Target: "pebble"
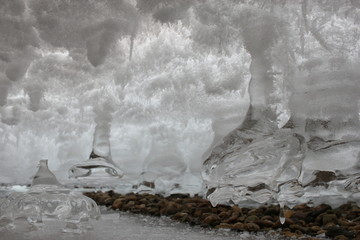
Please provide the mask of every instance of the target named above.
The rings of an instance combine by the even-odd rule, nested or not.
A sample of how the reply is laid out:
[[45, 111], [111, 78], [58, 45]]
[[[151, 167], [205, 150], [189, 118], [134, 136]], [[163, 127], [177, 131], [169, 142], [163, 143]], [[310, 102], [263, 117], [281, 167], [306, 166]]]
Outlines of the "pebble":
[[334, 238], [337, 236], [342, 235], [346, 237], [351, 239], [355, 237], [355, 234], [352, 232], [346, 230], [338, 226], [335, 226], [328, 228], [325, 234], [327, 237]]
[[244, 222], [247, 223], [258, 221], [260, 219], [255, 215], [251, 215], [247, 217]]
[[245, 230], [251, 232], [255, 232], [260, 230], [260, 227], [255, 223], [252, 222], [244, 224], [244, 226]]
[[206, 217], [205, 218], [202, 222], [205, 224], [212, 226], [215, 226], [221, 223], [221, 219], [216, 215], [214, 214], [210, 214], [212, 215], [209, 215]]
[[123, 205], [123, 199], [120, 198], [115, 200], [114, 201], [112, 205], [112, 208], [115, 209], [121, 209]]
[[335, 237], [334, 240], [348, 240], [349, 238], [343, 235], [339, 235]]
[[164, 201], [164, 205], [165, 206], [161, 207], [160, 212], [161, 215], [165, 215], [167, 216], [172, 215], [178, 212], [182, 209], [182, 206], [179, 204], [175, 202], [169, 201]]
[[219, 225], [215, 226], [215, 228], [220, 229], [234, 229], [233, 226], [233, 225], [225, 223], [220, 223]]

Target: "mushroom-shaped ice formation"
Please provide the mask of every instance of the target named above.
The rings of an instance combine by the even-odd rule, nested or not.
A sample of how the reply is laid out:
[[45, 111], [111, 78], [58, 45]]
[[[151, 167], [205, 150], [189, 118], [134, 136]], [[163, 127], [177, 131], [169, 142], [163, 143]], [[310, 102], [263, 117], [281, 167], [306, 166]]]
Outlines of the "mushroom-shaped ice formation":
[[71, 232], [80, 233], [92, 228], [89, 219], [98, 219], [101, 215], [98, 207], [94, 201], [78, 192], [71, 191], [60, 184], [53, 173], [48, 169], [47, 160], [40, 160], [39, 168], [33, 179], [31, 187], [27, 192], [23, 193], [13, 192], [0, 203], [0, 228], [13, 229], [17, 231], [27, 231], [36, 230], [49, 220], [59, 220], [65, 224], [64, 232]]
[[111, 112], [105, 109], [107, 108], [103, 106], [95, 112], [97, 116], [95, 120], [97, 124], [95, 128], [93, 145], [91, 153], [88, 160], [82, 162], [74, 165], [69, 169], [68, 173], [70, 178], [86, 178], [88, 184], [90, 179], [94, 179], [97, 184], [101, 178], [103, 180], [109, 178], [121, 178], [123, 175], [123, 171], [117, 167], [111, 156], [110, 139], [110, 130], [111, 126], [110, 122], [112, 119]]
[[95, 157], [97, 158], [91, 158], [88, 160], [82, 163], [77, 164], [73, 166], [69, 169], [69, 177], [72, 178], [77, 178], [92, 177], [96, 178], [111, 177], [118, 177], [118, 178], [122, 177], [123, 173], [122, 171], [113, 164], [108, 161], [104, 158], [100, 157]]

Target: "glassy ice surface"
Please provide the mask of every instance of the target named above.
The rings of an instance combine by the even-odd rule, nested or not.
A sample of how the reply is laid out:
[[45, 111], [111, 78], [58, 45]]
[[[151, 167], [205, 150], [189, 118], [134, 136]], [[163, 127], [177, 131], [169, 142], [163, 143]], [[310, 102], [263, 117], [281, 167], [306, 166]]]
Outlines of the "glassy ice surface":
[[89, 220], [100, 218], [100, 213], [98, 207], [94, 201], [78, 192], [74, 192], [62, 186], [57, 180], [54, 174], [48, 169], [47, 160], [40, 160], [39, 168], [33, 179], [32, 185], [28, 191], [20, 192], [16, 191], [10, 193], [6, 196], [0, 198], [0, 231], [28, 232], [29, 231], [37, 230], [47, 224], [48, 221], [59, 220], [64, 224], [63, 232], [81, 233], [93, 228]]
[[39, 159], [51, 159], [50, 166], [61, 183], [89, 187], [92, 180], [98, 188], [114, 188], [120, 192], [143, 191], [167, 194], [177, 192], [206, 193], [214, 204], [224, 201], [238, 203], [263, 203], [274, 200], [288, 205], [310, 201], [317, 203], [330, 201], [333, 205], [358, 199], [359, 167], [360, 52], [359, 27], [360, 5], [355, 1], [214, 1], [155, 1], [137, 0], [107, 1], [16, 0], [0, 3], [0, 182], [7, 184], [27, 184]]
[[60, 240], [69, 240], [86, 239], [90, 240], [105, 239], [114, 239], [125, 240], [129, 239], [140, 240], [166, 240], [170, 239], [179, 240], [195, 239], [204, 240], [262, 240], [283, 239], [280, 235], [273, 233], [266, 234], [262, 233], [256, 234], [251, 234], [247, 232], [240, 233], [226, 230], [220, 231], [188, 226], [187, 224], [177, 223], [167, 218], [161, 218], [124, 213], [102, 212], [102, 217], [94, 226], [94, 230], [81, 234], [59, 234], [63, 225], [57, 221], [51, 221], [40, 231], [35, 231], [24, 234], [8, 231], [0, 231], [1, 236], [5, 239], [10, 240], [24, 239], [35, 240], [47, 240], [55, 237]]

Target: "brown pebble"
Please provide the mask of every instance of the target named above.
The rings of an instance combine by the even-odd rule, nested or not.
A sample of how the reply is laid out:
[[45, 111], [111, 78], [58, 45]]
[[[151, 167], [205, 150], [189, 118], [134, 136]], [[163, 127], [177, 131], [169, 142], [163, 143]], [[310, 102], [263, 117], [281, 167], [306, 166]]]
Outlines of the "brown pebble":
[[302, 220], [298, 220], [297, 222], [296, 220], [296, 224], [303, 226], [307, 226], [307, 223], [306, 222]]
[[259, 209], [250, 209], [252, 210], [248, 211], [247, 215], [257, 215], [257, 216], [262, 214], [262, 211]]
[[316, 235], [321, 235], [327, 232], [325, 231], [327, 230], [325, 230], [322, 229], [318, 231], [317, 230]]
[[222, 211], [222, 212], [218, 214], [220, 215], [218, 215], [222, 220], [230, 218], [231, 214], [229, 211]]
[[125, 199], [128, 201], [136, 201], [137, 200], [137, 196], [134, 194], [127, 194], [126, 196], [125, 194]]
[[337, 225], [336, 224], [332, 222], [330, 222], [325, 225], [323, 225], [324, 230], [325, 229], [328, 229], [333, 227]]
[[172, 216], [171, 215], [171, 219], [176, 220], [182, 222], [186, 222], [190, 220], [189, 215], [188, 213], [180, 212], [177, 213]]
[[293, 219], [298, 220], [305, 220], [305, 218], [308, 222], [310, 220], [309, 216], [308, 218], [309, 212], [305, 211], [307, 210], [303, 211], [299, 210], [300, 211], [295, 211], [292, 216]]
[[264, 221], [266, 220], [274, 222], [274, 218], [271, 216], [264, 216], [260, 219]]
[[215, 226], [215, 228], [220, 229], [233, 229], [233, 226], [231, 224], [223, 223], [218, 224], [220, 225]]
[[322, 230], [323, 229], [319, 226], [313, 226], [309, 229], [313, 232], [317, 232]]
[[348, 240], [349, 238], [343, 235], [339, 235], [335, 237], [334, 240]]
[[154, 216], [160, 216], [160, 212], [159, 208], [153, 207], [149, 208], [148, 207], [147, 212], [148, 214]]
[[102, 203], [106, 206], [111, 206], [113, 203], [115, 199], [111, 197], [108, 197], [104, 199], [104, 203]]
[[293, 208], [293, 210], [298, 211], [298, 210], [303, 211], [309, 209], [309, 208], [310, 207], [305, 204], [301, 204], [296, 206]]
[[119, 198], [117, 199], [113, 202], [112, 207], [114, 209], [121, 209], [123, 205], [123, 199]]
[[146, 209], [146, 205], [145, 204], [141, 204], [139, 205], [135, 205], [134, 208], [139, 210], [144, 211]]
[[203, 213], [212, 213], [213, 212], [211, 207], [202, 207], [197, 209], [201, 210]]
[[111, 200], [111, 197], [106, 193], [101, 193], [96, 197], [96, 201], [101, 205], [105, 205], [105, 201], [109, 199], [110, 198]]
[[285, 209], [284, 212], [284, 217], [287, 218], [291, 218], [293, 214], [293, 211], [288, 209]]
[[187, 203], [189, 202], [183, 204], [183, 208], [189, 211], [190, 212], [194, 212], [196, 208], [196, 204], [194, 203]]
[[280, 210], [279, 206], [269, 206], [269, 207], [265, 209], [264, 214], [265, 215], [266, 215], [270, 216], [275, 217], [279, 216]]
[[325, 225], [329, 223], [333, 223], [336, 224], [337, 222], [337, 218], [336, 214], [324, 214], [322, 217], [322, 224]]
[[255, 215], [251, 215], [247, 217], [246, 218], [244, 222], [247, 223], [258, 221], [260, 219]]
[[245, 231], [245, 224], [239, 222], [237, 223], [236, 223], [232, 225], [232, 229], [236, 230]]
[[[337, 221], [340, 225], [346, 227], [344, 226], [349, 227], [356, 226], [356, 223], [354, 222], [348, 221], [347, 219], [341, 218], [342, 219], [338, 219]], [[360, 231], [360, 228], [359, 229]]]
[[354, 225], [356, 226], [352, 226], [348, 227], [349, 230], [356, 231], [360, 231], [360, 225]]
[[322, 204], [318, 206], [313, 208], [311, 212], [309, 213], [309, 217], [314, 217], [312, 218], [316, 217], [315, 218], [321, 214], [326, 212], [327, 211], [331, 209], [330, 205]]
[[238, 221], [238, 217], [233, 215], [231, 217], [223, 221], [226, 223], [234, 223]]
[[170, 201], [165, 201], [164, 205], [163, 206], [160, 210], [160, 214], [162, 215], [166, 215], [167, 216], [172, 215], [180, 211], [181, 211], [182, 207], [180, 204]]
[[285, 232], [281, 232], [281, 234], [287, 237], [292, 238], [298, 238], [302, 236], [302, 234], [296, 233], [289, 231], [283, 231]]
[[254, 222], [262, 228], [272, 227], [274, 224], [274, 222], [269, 220], [263, 220], [261, 219]]
[[135, 201], [130, 201], [126, 203], [122, 206], [123, 211], [124, 210], [127, 211], [132, 209], [135, 205], [136, 204]]
[[302, 233], [309, 233], [309, 229], [310, 230], [308, 227], [304, 227], [297, 224], [293, 224], [289, 226], [290, 229], [295, 232], [296, 231], [300, 231]]
[[198, 218], [202, 216], [203, 214], [203, 212], [199, 209], [195, 210], [195, 212], [193, 214], [194, 217]]
[[221, 219], [216, 215], [215, 214], [211, 214], [205, 218], [202, 222], [205, 224], [212, 226], [215, 226], [221, 223]]
[[242, 210], [243, 209], [237, 206], [232, 206], [231, 208], [233, 213], [239, 214], [237, 215], [239, 216], [243, 214]]
[[245, 223], [244, 226], [245, 230], [251, 232], [255, 232], [260, 230], [260, 228], [256, 223], [250, 222], [249, 223]]
[[200, 201], [197, 205], [197, 207], [202, 208], [211, 208], [212, 207], [210, 202], [208, 201]]
[[353, 238], [355, 235], [354, 233], [346, 230], [338, 226], [334, 226], [327, 229], [325, 234], [327, 237], [334, 238], [339, 235], [343, 235], [349, 238]]
[[139, 200], [140, 205], [141, 204], [145, 204], [145, 205], [149, 204], [149, 200], [145, 198], [143, 198]]

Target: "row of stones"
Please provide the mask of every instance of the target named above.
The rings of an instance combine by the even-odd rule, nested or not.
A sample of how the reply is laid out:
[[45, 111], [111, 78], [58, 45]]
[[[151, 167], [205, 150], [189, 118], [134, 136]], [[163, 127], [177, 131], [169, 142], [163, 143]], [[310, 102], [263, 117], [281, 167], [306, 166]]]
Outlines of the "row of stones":
[[107, 206], [115, 210], [126, 211], [145, 215], [158, 216], [168, 216], [174, 220], [204, 227], [223, 228], [239, 231], [247, 231], [252, 232], [278, 230], [284, 235], [288, 237], [300, 237], [305, 234], [311, 236], [323, 236], [324, 234], [328, 237], [336, 239], [347, 239], [360, 238], [360, 208], [355, 205], [350, 203], [334, 209], [327, 205], [323, 204], [316, 207], [310, 207], [306, 205], [299, 205], [290, 210], [289, 208], [284, 211], [286, 219], [285, 223], [281, 224], [279, 218], [280, 209], [275, 205], [256, 208], [241, 208], [237, 206], [219, 205], [213, 208], [210, 202], [198, 196], [192, 197], [182, 194], [176, 194], [166, 197], [158, 195], [144, 194], [132, 194], [121, 195], [111, 191], [107, 192], [85, 193], [85, 195], [95, 200], [98, 204]]

